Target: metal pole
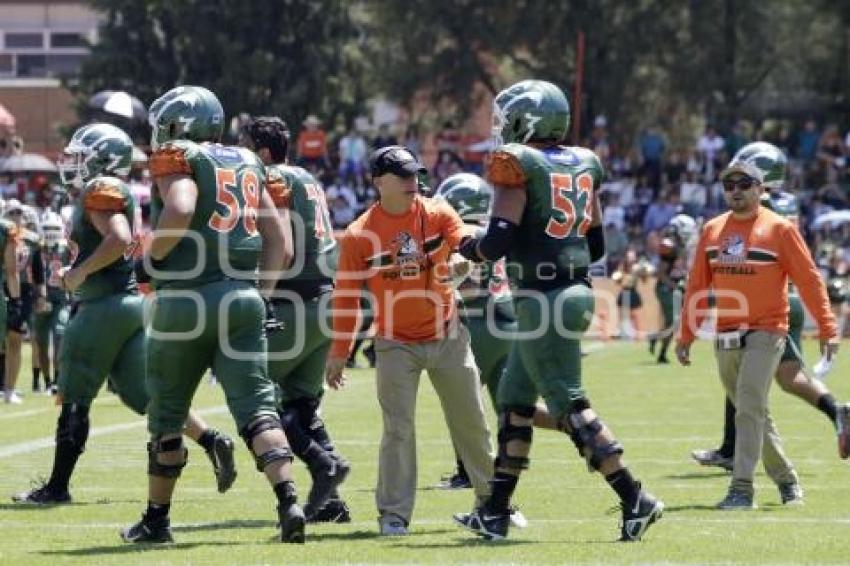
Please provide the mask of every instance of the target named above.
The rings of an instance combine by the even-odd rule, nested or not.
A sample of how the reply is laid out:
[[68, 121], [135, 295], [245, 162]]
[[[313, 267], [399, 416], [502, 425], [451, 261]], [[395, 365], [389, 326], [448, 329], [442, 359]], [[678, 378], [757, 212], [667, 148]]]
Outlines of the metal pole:
[[572, 116], [572, 141], [573, 145], [579, 145], [580, 139], [580, 134], [582, 110], [582, 98], [584, 67], [585, 37], [583, 30], [578, 32], [576, 51], [576, 65], [575, 63], [576, 72], [574, 90]]

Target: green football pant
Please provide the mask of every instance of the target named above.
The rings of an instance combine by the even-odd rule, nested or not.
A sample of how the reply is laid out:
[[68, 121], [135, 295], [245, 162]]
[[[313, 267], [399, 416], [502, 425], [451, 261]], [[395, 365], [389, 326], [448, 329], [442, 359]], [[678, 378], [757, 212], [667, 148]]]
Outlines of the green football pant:
[[[291, 300], [279, 299], [274, 301], [273, 306], [277, 319], [284, 324], [282, 331], [273, 332], [268, 335], [268, 376], [279, 386], [281, 396], [280, 401], [284, 404], [303, 397], [318, 399], [323, 395], [324, 371], [327, 354], [331, 345], [330, 337], [323, 332], [319, 321], [321, 297], [306, 301], [298, 301], [297, 306]], [[330, 328], [327, 322], [323, 327]]]
[[211, 367], [224, 391], [229, 409], [240, 431], [260, 415], [276, 416], [274, 387], [267, 375], [266, 340], [263, 324], [265, 315], [264, 303], [257, 289], [248, 282], [227, 280], [208, 283], [191, 289], [158, 290], [153, 301], [153, 311], [147, 338], [147, 385], [150, 397], [148, 428], [153, 435], [181, 433], [197, 386], [205, 373]]
[[675, 321], [675, 310], [674, 306], [675, 300], [675, 294], [673, 290], [668, 289], [658, 281], [655, 287], [655, 293], [659, 304], [662, 317], [661, 324], [661, 331], [672, 332]]
[[145, 387], [144, 361], [143, 297], [133, 294], [117, 294], [81, 303], [69, 322], [62, 342], [59, 361], [60, 369], [58, 391], [63, 403], [74, 403], [89, 407], [109, 375], [119, 397], [132, 410], [139, 414], [144, 414], [149, 400]]
[[516, 300], [518, 331], [507, 361], [507, 367], [498, 391], [498, 399], [500, 410], [513, 406], [534, 406], [538, 396], [542, 396], [551, 415], [557, 419], [565, 417], [574, 401], [585, 397], [581, 376], [581, 335], [588, 329], [594, 310], [594, 298], [591, 289], [580, 283], [569, 287], [556, 289], [545, 292], [533, 292]]
[[797, 350], [802, 354], [802, 350], [801, 337], [805, 316], [802, 303], [799, 295], [795, 292], [789, 292], [789, 329], [785, 348], [781, 358], [781, 362], [788, 361], [797, 361], [803, 363], [795, 352], [792, 345], [796, 346]]
[[488, 326], [488, 319], [484, 317], [469, 317], [465, 321], [470, 334], [471, 346], [475, 361], [479, 369], [481, 383], [486, 387], [491, 399], [494, 409], [497, 405], [497, 393], [500, 381], [504, 372], [513, 341], [513, 336], [517, 329], [517, 322], [500, 319], [491, 319], [490, 323], [499, 331], [510, 336], [495, 336]]
[[42, 313], [35, 313], [34, 317], [33, 332], [33, 338], [40, 348], [49, 348], [51, 335], [62, 336], [68, 321], [68, 310], [67, 305], [60, 303], [49, 303], [51, 307], [50, 311]]

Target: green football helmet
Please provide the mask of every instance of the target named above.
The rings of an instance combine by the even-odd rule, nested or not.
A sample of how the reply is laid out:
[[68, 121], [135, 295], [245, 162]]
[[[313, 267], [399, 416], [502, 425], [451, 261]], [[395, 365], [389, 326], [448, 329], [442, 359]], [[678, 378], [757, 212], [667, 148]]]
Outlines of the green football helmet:
[[482, 225], [488, 221], [493, 197], [493, 189], [487, 181], [477, 175], [469, 173], [457, 173], [446, 178], [438, 187], [433, 198], [445, 200], [456, 211], [464, 222]]
[[683, 213], [679, 213], [670, 220], [664, 231], [665, 235], [675, 238], [678, 245], [684, 247], [688, 245], [692, 238], [696, 235], [697, 229], [696, 221], [690, 216]]
[[64, 224], [61, 217], [56, 212], [48, 211], [45, 215], [41, 224], [41, 229], [45, 245], [49, 247], [57, 245], [63, 240], [64, 234]]
[[63, 185], [79, 190], [89, 181], [100, 175], [124, 176], [128, 174], [131, 166], [132, 143], [128, 135], [122, 130], [110, 124], [102, 123], [95, 123], [81, 127], [74, 133], [66, 146], [58, 163], [59, 172]]
[[531, 141], [560, 142], [567, 137], [570, 121], [570, 107], [567, 99], [562, 90], [554, 84], [539, 80], [524, 80], [501, 91], [494, 99], [493, 112], [493, 135], [498, 145], [505, 143], [527, 143]]
[[721, 179], [734, 172], [743, 173], [755, 179], [768, 189], [781, 189], [786, 181], [787, 158], [779, 148], [767, 142], [753, 142], [742, 147], [734, 156], [728, 166], [721, 174]]
[[151, 147], [154, 151], [165, 142], [178, 139], [183, 139], [199, 142], [218, 142], [224, 132], [224, 111], [221, 104], [215, 95], [206, 88], [198, 86], [178, 86], [165, 93], [151, 104], [149, 112], [149, 122], [152, 128]]

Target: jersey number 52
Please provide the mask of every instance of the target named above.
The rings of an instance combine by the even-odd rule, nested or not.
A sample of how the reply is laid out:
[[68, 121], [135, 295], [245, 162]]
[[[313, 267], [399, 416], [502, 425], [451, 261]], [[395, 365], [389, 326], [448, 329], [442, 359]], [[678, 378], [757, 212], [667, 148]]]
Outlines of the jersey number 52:
[[545, 233], [552, 238], [561, 239], [571, 235], [584, 236], [592, 221], [592, 203], [593, 177], [588, 173], [582, 173], [573, 178], [572, 174], [550, 173], [550, 189], [552, 213], [546, 226]]

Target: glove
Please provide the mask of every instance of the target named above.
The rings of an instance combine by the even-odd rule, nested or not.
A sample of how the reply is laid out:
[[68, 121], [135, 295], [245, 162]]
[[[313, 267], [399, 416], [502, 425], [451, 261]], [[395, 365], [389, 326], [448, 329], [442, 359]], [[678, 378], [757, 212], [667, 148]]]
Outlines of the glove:
[[134, 262], [134, 270], [135, 276], [137, 283], [143, 284], [151, 282], [151, 277], [145, 268], [144, 262], [144, 258], [137, 258]]
[[265, 314], [264, 327], [267, 333], [278, 332], [284, 330], [284, 323], [278, 320], [269, 299], [263, 298], [265, 309]]
[[7, 326], [10, 328], [20, 328], [23, 323], [22, 300], [19, 298], [13, 298], [9, 297], [7, 303]]

